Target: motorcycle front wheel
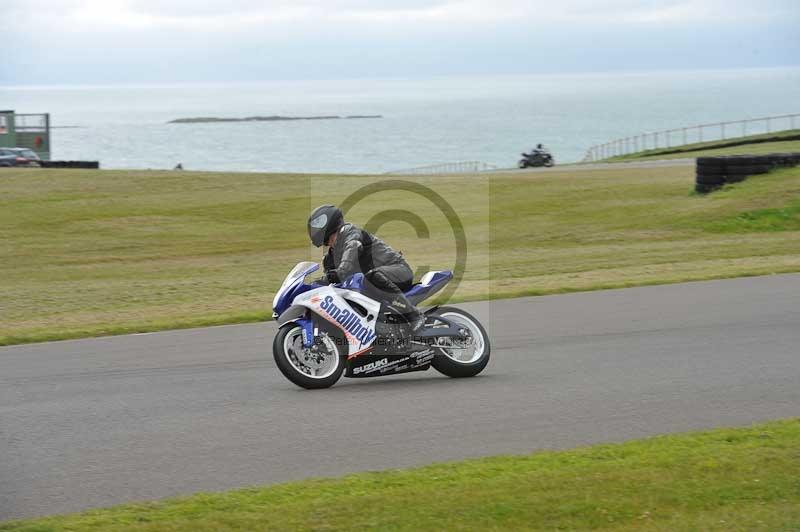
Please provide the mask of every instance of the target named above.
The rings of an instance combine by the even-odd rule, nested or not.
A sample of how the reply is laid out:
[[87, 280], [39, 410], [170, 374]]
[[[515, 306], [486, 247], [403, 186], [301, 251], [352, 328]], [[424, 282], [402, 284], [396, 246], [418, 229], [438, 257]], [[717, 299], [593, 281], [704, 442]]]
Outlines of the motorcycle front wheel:
[[466, 340], [440, 339], [440, 343], [449, 343], [450, 347], [440, 347], [432, 362], [432, 366], [441, 373], [450, 377], [457, 378], [471, 377], [477, 375], [485, 368], [489, 361], [491, 349], [489, 338], [484, 328], [474, 316], [460, 309], [453, 307], [442, 307], [436, 310], [435, 315], [445, 318], [457, 326], [464, 332]]
[[545, 167], [550, 167], [554, 166], [554, 160], [552, 159], [547, 159], [544, 164]]
[[298, 386], [308, 389], [328, 388], [337, 382], [344, 371], [346, 354], [342, 345], [326, 333], [321, 333], [315, 340], [315, 345], [310, 348], [304, 347], [302, 337], [302, 328], [294, 323], [289, 323], [282, 326], [278, 331], [273, 342], [273, 354], [276, 364], [285, 377]]
[[520, 169], [524, 169], [527, 168], [528, 164], [527, 160], [523, 159], [522, 159], [518, 162], [518, 166]]

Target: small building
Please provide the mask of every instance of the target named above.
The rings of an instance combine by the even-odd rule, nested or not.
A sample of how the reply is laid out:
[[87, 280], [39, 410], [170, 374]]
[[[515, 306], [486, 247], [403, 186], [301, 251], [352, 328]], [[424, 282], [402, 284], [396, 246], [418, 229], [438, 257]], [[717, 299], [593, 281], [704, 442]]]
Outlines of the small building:
[[0, 110], [0, 147], [17, 147], [33, 149], [43, 160], [49, 160], [51, 151], [50, 132], [50, 113], [28, 114], [19, 114], [11, 110]]

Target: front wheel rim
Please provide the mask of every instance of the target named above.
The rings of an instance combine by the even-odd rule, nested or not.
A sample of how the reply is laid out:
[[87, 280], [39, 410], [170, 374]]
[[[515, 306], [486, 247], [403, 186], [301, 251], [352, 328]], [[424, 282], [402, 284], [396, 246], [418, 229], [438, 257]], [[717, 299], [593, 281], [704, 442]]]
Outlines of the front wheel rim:
[[302, 330], [299, 326], [291, 329], [286, 335], [283, 344], [283, 356], [294, 370], [306, 377], [314, 379], [325, 379], [336, 373], [340, 363], [338, 351], [334, 340], [324, 333], [315, 338], [315, 344], [311, 349], [303, 346]]
[[482, 358], [486, 350], [486, 341], [479, 325], [472, 319], [460, 313], [452, 312], [447, 312], [439, 315], [453, 322], [460, 328], [468, 331], [468, 339], [464, 341], [453, 340], [453, 349], [441, 348], [441, 351], [449, 358], [455, 362], [466, 365], [473, 364]]

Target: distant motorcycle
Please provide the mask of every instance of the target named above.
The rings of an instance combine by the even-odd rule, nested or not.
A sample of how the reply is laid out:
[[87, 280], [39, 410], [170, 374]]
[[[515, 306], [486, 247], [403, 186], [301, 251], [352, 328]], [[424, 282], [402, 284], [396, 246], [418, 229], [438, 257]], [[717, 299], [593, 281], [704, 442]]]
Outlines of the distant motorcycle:
[[521, 154], [523, 158], [519, 161], [518, 165], [520, 169], [531, 167], [552, 167], [555, 163], [551, 153], [540, 151], [535, 151], [529, 154], [523, 153]]
[[[449, 377], [471, 377], [481, 372], [489, 361], [490, 345], [486, 331], [475, 317], [456, 307], [435, 307], [425, 310], [425, 326], [410, 338], [396, 335], [399, 317], [386, 310], [385, 306], [368, 295], [363, 273], [356, 273], [342, 283], [327, 285], [304, 283], [305, 277], [320, 268], [316, 263], [300, 262], [288, 275], [273, 300], [274, 315], [279, 327], [273, 343], [273, 354], [277, 367], [293, 383], [304, 388], [327, 388], [337, 382], [344, 372], [345, 377], [374, 377], [426, 370], [432, 367]], [[404, 294], [415, 305], [441, 290], [454, 275], [449, 271], [434, 271], [428, 273]]]

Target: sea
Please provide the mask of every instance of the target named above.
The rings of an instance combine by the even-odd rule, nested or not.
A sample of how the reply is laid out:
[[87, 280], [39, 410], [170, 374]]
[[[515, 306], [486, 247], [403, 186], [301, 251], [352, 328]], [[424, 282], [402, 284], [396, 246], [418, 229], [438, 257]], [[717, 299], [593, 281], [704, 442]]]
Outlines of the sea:
[[[581, 161], [590, 146], [624, 136], [692, 125], [800, 112], [800, 67], [762, 69], [449, 77], [430, 79], [376, 79], [120, 86], [0, 86], [0, 109], [13, 109], [20, 113], [51, 113], [53, 160], [99, 160], [103, 169], [170, 169], [179, 163], [187, 170], [320, 173], [381, 173], [449, 162], [479, 161], [498, 167], [513, 167], [522, 152], [541, 142], [552, 151], [557, 163]], [[374, 119], [170, 124], [173, 119], [199, 117], [236, 118], [272, 115], [288, 116], [381, 115]]]

